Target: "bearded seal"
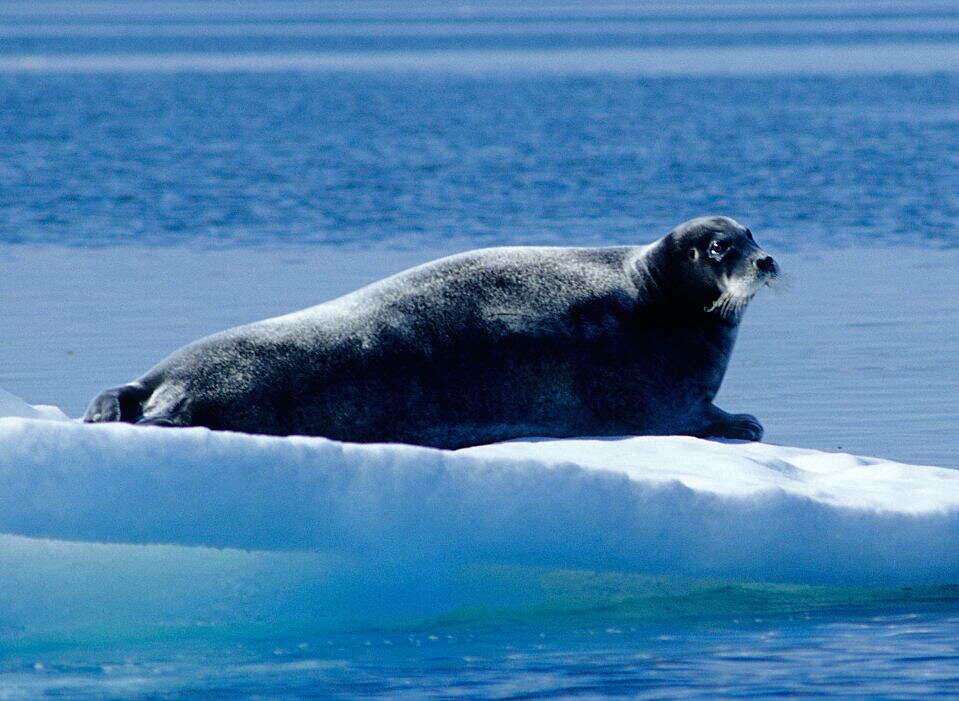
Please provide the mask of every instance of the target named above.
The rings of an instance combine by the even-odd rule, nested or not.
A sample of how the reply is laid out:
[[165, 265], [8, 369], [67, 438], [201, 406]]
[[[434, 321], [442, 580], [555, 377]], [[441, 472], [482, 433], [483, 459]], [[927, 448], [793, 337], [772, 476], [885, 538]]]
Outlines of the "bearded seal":
[[172, 354], [135, 382], [101, 392], [86, 411], [85, 422], [124, 421], [143, 425], [186, 426], [276, 435], [306, 434], [353, 442], [399, 442], [453, 449], [527, 436], [558, 437], [611, 435], [672, 434], [759, 440], [764, 429], [752, 415], [726, 413], [712, 403], [724, 375], [744, 306], [760, 288], [778, 275], [778, 264], [757, 246], [749, 229], [727, 217], [704, 217], [685, 222], [651, 245], [592, 248], [506, 247], [465, 252], [415, 267], [318, 306], [232, 329], [199, 340]]

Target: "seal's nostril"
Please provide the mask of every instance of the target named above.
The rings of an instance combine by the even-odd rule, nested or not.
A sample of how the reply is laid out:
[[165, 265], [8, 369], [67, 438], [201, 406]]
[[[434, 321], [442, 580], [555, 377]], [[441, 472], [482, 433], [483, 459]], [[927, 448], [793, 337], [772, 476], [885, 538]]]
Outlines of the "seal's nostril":
[[756, 259], [755, 264], [758, 269], [763, 272], [771, 272], [775, 267], [775, 261], [769, 256], [765, 256], [767, 257]]

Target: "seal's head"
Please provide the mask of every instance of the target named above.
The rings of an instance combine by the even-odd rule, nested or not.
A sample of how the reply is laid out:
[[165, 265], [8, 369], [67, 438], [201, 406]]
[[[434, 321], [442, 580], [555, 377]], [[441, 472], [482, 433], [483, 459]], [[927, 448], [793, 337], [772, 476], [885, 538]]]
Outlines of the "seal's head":
[[716, 216], [698, 218], [680, 224], [663, 239], [668, 248], [687, 289], [693, 293], [691, 297], [708, 312], [715, 312], [726, 318], [735, 318], [759, 289], [779, 277], [779, 268], [775, 261], [757, 245], [750, 230], [731, 218]]

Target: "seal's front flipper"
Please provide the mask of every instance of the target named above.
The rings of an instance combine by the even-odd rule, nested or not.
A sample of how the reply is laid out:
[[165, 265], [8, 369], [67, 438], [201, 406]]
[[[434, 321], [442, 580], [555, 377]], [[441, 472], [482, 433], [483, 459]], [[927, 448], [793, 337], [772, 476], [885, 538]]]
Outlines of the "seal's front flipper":
[[762, 426], [754, 416], [747, 414], [736, 414], [730, 416], [730, 420], [723, 428], [723, 432], [719, 435], [724, 438], [737, 439], [751, 441], [760, 441], [763, 436], [764, 430]]
[[125, 421], [132, 423], [138, 421], [142, 414], [142, 403], [149, 394], [149, 390], [137, 383], [130, 383], [125, 385], [104, 390], [91, 402], [83, 418], [84, 423]]
[[752, 441], [759, 441], [763, 438], [764, 429], [757, 419], [749, 414], [729, 414], [712, 405], [709, 425], [700, 435], [704, 437], [716, 437]]

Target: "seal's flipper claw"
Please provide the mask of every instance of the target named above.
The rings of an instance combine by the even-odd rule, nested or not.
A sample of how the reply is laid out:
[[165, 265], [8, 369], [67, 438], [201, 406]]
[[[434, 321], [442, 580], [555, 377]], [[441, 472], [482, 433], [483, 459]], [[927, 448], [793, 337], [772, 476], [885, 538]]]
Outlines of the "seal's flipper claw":
[[753, 441], [760, 441], [763, 436], [764, 430], [762, 426], [754, 416], [747, 414], [739, 414], [730, 416], [730, 421], [724, 428], [720, 436], [726, 438]]
[[760, 441], [763, 436], [764, 430], [761, 424], [752, 414], [729, 414], [711, 404], [707, 414], [709, 423], [702, 432], [694, 435], [706, 438], [712, 437], [751, 441]]

